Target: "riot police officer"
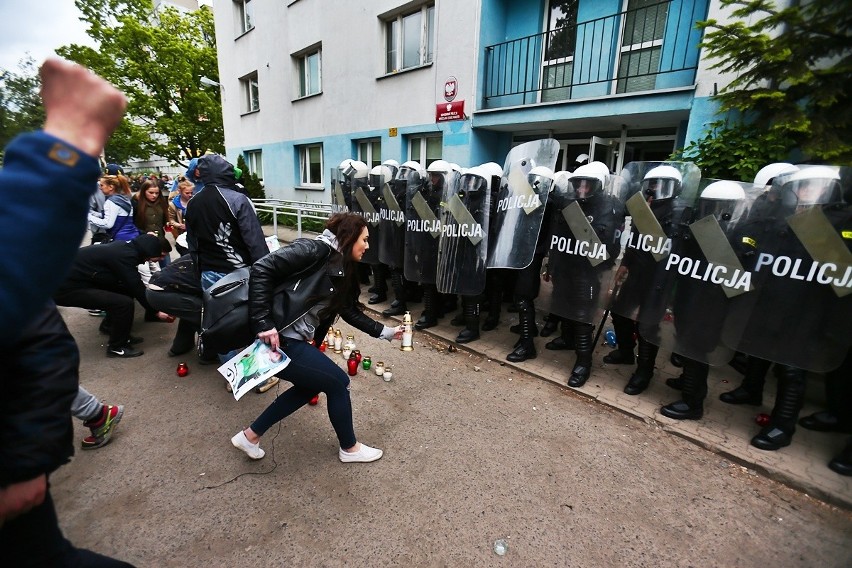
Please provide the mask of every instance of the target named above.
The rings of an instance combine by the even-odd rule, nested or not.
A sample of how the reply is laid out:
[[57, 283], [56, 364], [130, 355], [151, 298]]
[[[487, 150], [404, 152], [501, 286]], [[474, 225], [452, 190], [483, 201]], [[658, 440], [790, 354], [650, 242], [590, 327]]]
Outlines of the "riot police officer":
[[620, 233], [624, 218], [624, 208], [621, 200], [613, 196], [613, 181], [606, 165], [600, 162], [591, 162], [576, 169], [565, 184], [561, 182], [565, 177], [559, 176], [551, 198], [553, 215], [549, 243], [549, 270], [553, 285], [550, 311], [568, 320], [562, 327], [562, 339], [565, 344], [573, 343], [576, 354], [575, 363], [567, 382], [569, 386], [577, 388], [585, 384], [591, 374], [594, 324], [603, 301], [602, 293], [608, 290], [613, 267], [620, 251]]
[[[697, 420], [703, 416], [710, 362], [723, 363], [730, 360], [731, 350], [721, 345], [721, 332], [730, 304], [724, 285], [737, 286], [747, 278], [735, 280], [733, 276], [736, 272], [734, 267], [723, 266], [725, 276], [706, 280], [695, 277], [691, 271], [681, 271], [679, 267], [689, 265], [706, 267], [722, 258], [718, 250], [729, 251], [731, 245], [737, 258], [750, 260], [744, 271], [750, 268], [755, 256], [755, 242], [737, 238], [737, 228], [748, 210], [745, 189], [734, 181], [720, 180], [710, 184], [701, 192], [694, 221], [690, 228], [679, 233], [679, 241], [675, 247], [677, 254], [667, 266], [674, 276], [670, 296], [676, 336], [675, 350], [683, 355], [683, 371], [680, 378], [682, 399], [661, 407], [660, 413], [668, 418]], [[751, 292], [751, 287], [744, 284], [739, 289], [728, 287], [729, 294]], [[713, 228], [718, 228], [723, 231], [717, 235]], [[725, 280], [730, 272], [731, 280]], [[720, 238], [724, 243], [714, 241]]]
[[[637, 231], [633, 231], [615, 278], [615, 285], [618, 291], [612, 306], [612, 319], [620, 350], [628, 347], [621, 342], [631, 341], [636, 327], [635, 321], [647, 317], [648, 321], [658, 320], [655, 313], [648, 315], [642, 312], [647, 310], [646, 305], [656, 285], [655, 279], [660, 277], [661, 262], [657, 259], [664, 253], [666, 244], [657, 244], [653, 246], [638, 246]], [[671, 165], [659, 165], [649, 170], [643, 177], [641, 192], [662, 231], [654, 243], [670, 239], [676, 234], [680, 220], [676, 216], [674, 201], [682, 193], [683, 177], [680, 171]], [[638, 355], [637, 366], [624, 389], [625, 394], [638, 395], [648, 387], [653, 376], [656, 357], [659, 347], [643, 338], [638, 332]], [[657, 254], [651, 250], [661, 250]], [[636, 314], [632, 318], [628, 314]]]

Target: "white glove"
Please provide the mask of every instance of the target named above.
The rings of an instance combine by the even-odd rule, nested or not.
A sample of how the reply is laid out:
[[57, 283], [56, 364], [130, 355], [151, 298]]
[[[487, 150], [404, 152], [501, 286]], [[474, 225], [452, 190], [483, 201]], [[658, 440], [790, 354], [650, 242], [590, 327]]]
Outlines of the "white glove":
[[393, 339], [400, 339], [402, 336], [402, 325], [395, 327], [391, 327], [385, 326], [383, 330], [381, 335], [379, 335], [380, 338], [386, 340], [384, 341], [389, 341]]

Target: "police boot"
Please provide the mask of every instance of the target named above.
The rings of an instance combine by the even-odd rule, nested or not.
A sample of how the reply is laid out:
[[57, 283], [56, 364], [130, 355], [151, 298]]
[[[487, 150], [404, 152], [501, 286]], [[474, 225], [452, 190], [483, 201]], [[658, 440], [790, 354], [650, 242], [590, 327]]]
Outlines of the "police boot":
[[635, 360], [634, 352], [635, 342], [633, 339], [633, 332], [634, 326], [633, 321], [628, 318], [616, 314], [612, 314], [612, 321], [617, 343], [617, 349], [612, 351], [603, 357], [603, 361], [608, 364], [625, 364], [632, 365]]
[[532, 330], [535, 324], [535, 314], [533, 301], [525, 299], [518, 301], [521, 332], [521, 336], [512, 352], [505, 358], [509, 361], [514, 362], [522, 362], [528, 359], [534, 359], [537, 355], [533, 339]]
[[[521, 334], [521, 323], [519, 323], [510, 327], [510, 332], [517, 334]], [[539, 333], [538, 327], [533, 319], [533, 323], [531, 331], [532, 334], [531, 337], [538, 337]], [[518, 311], [520, 314], [520, 306], [518, 302]]]
[[708, 365], [683, 357], [683, 372], [681, 376], [683, 380], [682, 399], [673, 403], [663, 406], [659, 412], [664, 416], [678, 420], [697, 420], [703, 417], [703, 403], [707, 393], [707, 377], [709, 369]]
[[382, 264], [377, 264], [372, 266], [374, 278], [374, 285], [373, 287], [374, 293], [368, 300], [368, 304], [375, 304], [385, 302], [387, 299], [387, 284], [386, 280], [387, 276], [387, 267]]
[[436, 310], [436, 306], [438, 299], [438, 292], [435, 286], [427, 286], [424, 287], [423, 297], [424, 309], [421, 316], [415, 324], [414, 327], [419, 330], [426, 329], [437, 325], [438, 321]]
[[191, 322], [181, 318], [178, 321], [177, 331], [171, 346], [167, 353], [169, 357], [174, 357], [191, 351], [195, 346], [195, 334], [197, 330], [197, 326]]
[[391, 274], [392, 287], [395, 294], [395, 300], [391, 303], [389, 309], [383, 310], [382, 314], [386, 316], [402, 315], [407, 311], [406, 292], [402, 272], [397, 269], [394, 269]]
[[541, 337], [548, 337], [557, 331], [559, 324], [560, 318], [553, 313], [549, 313], [544, 319], [544, 323], [540, 332]]
[[562, 331], [558, 336], [545, 344], [545, 349], [550, 350], [575, 350], [575, 344], [573, 330], [569, 321], [565, 320], [562, 323]]
[[752, 445], [762, 450], [773, 451], [789, 445], [791, 443], [799, 413], [804, 402], [805, 386], [805, 372], [799, 369], [782, 365], [781, 376], [778, 381], [778, 391], [775, 404], [769, 422], [751, 441]]
[[761, 406], [766, 373], [771, 365], [771, 362], [751, 356], [749, 356], [746, 365], [746, 369], [744, 377], [740, 386], [731, 391], [721, 393], [719, 397], [721, 401], [730, 404], [745, 404], [757, 406]]
[[832, 470], [841, 475], [848, 476], [852, 476], [852, 438], [850, 438], [842, 452], [831, 460], [827, 466]]
[[[465, 326], [464, 301], [464, 295], [461, 298], [461, 308], [457, 314], [450, 320], [450, 324], [454, 326]], [[455, 304], [458, 308], [458, 300], [456, 298]], [[457, 297], [454, 294], [453, 297]]]
[[685, 377], [683, 372], [676, 378], [670, 378], [666, 379], [665, 384], [669, 387], [675, 390], [683, 390]]
[[461, 344], [470, 342], [480, 338], [480, 333], [479, 329], [480, 323], [479, 304], [476, 297], [470, 296], [462, 296], [462, 305], [465, 329], [460, 332], [456, 338], [456, 342]]
[[496, 328], [499, 323], [499, 320], [501, 312], [502, 296], [502, 288], [497, 285], [493, 285], [487, 289], [488, 301], [488, 315], [485, 319], [482, 326], [482, 331], [490, 331]]
[[624, 389], [624, 392], [629, 395], [637, 395], [643, 392], [649, 385], [653, 375], [655, 361], [658, 350], [657, 346], [645, 340], [640, 336], [638, 347], [638, 361], [636, 370], [631, 377]]
[[[586, 323], [576, 322], [571, 322], [573, 330], [576, 358], [575, 363], [570, 376], [567, 382], [568, 386], [577, 388], [583, 386], [590, 376], [592, 361], [592, 347], [594, 326]], [[569, 327], [566, 323], [565, 327]]]

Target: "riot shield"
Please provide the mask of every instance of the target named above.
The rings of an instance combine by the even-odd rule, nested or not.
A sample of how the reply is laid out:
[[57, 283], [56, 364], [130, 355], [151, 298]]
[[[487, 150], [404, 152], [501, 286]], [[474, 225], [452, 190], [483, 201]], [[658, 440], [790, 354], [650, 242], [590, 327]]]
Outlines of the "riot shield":
[[382, 206], [380, 210], [381, 239], [378, 243], [379, 247], [379, 260], [384, 264], [392, 268], [402, 269], [404, 265], [405, 249], [406, 216], [405, 212], [407, 189], [410, 175], [420, 176], [405, 165], [397, 170], [397, 175], [382, 185]]
[[625, 224], [627, 234], [623, 240], [625, 244], [620, 263], [615, 275], [608, 307], [612, 312], [636, 321], [654, 326], [664, 317], [666, 302], [662, 291], [674, 283], [674, 277], [664, 269], [677, 236], [684, 227], [684, 223], [691, 218], [699, 187], [700, 171], [696, 165], [690, 162], [630, 162], [620, 174], [626, 186], [624, 205], [628, 220]]
[[535, 174], [537, 168], [546, 167], [551, 173], [555, 166], [560, 144], [554, 139], [545, 139], [523, 143], [513, 148], [506, 157], [500, 187], [496, 197], [496, 206], [491, 213], [491, 235], [487, 257], [487, 268], [523, 269], [532, 262], [542, 224], [551, 185]]
[[608, 298], [617, 258], [620, 252], [620, 242], [624, 221], [623, 194], [626, 188], [621, 177], [607, 174], [604, 166], [598, 177], [572, 176], [566, 172], [556, 174], [550, 198], [550, 233], [547, 237], [548, 251], [547, 277], [542, 284], [540, 304], [543, 310], [574, 321], [596, 325], [600, 319], [600, 313]]
[[852, 171], [848, 168], [812, 166], [778, 179], [770, 192], [777, 190], [775, 206], [757, 208], [757, 215], [751, 215], [741, 239], [754, 241], [756, 250], [753, 273], [754, 292], [735, 298], [723, 331], [723, 339], [731, 348], [759, 358], [815, 372], [826, 372], [840, 366], [852, 341], [852, 254], [852, 209], [850, 205]]
[[441, 205], [441, 235], [439, 240], [436, 285], [439, 291], [446, 294], [476, 295], [484, 291], [489, 224], [490, 201], [492, 185], [498, 178], [482, 168], [475, 167], [468, 170], [454, 180], [447, 178], [447, 184]]
[[647, 340], [664, 348], [694, 360], [716, 366], [729, 363], [735, 351], [722, 342], [722, 330], [736, 297], [754, 292], [752, 268], [755, 249], [747, 238], [744, 242], [741, 233], [747, 226], [756, 201], [763, 192], [748, 184], [725, 180], [700, 180], [702, 188], [691, 217], [683, 222], [683, 229], [673, 236], [672, 250], [664, 262], [665, 277], [657, 281], [665, 284], [655, 290], [655, 300], [661, 307], [652, 311], [662, 317], [657, 321], [650, 320], [650, 316], [639, 322], [639, 333]]
[[371, 186], [366, 178], [354, 178], [352, 182], [352, 212], [365, 217], [369, 234], [370, 246], [360, 261], [372, 265], [379, 264], [379, 244], [381, 240], [380, 212], [382, 205], [381, 188]]
[[411, 172], [408, 178], [406, 204], [407, 225], [405, 239], [404, 275], [406, 279], [423, 284], [435, 284], [437, 271], [439, 239], [441, 234], [440, 207], [446, 185], [454, 184], [458, 174], [454, 172], [430, 175], [421, 170]]
[[351, 211], [351, 185], [345, 176], [341, 172], [340, 168], [331, 168], [330, 176], [331, 184], [331, 194], [332, 214]]

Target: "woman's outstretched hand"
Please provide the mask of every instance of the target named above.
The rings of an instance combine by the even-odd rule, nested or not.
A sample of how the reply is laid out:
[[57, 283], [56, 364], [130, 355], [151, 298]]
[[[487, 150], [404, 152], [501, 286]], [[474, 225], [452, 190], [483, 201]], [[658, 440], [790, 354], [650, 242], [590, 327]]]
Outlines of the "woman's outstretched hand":
[[279, 336], [278, 332], [276, 328], [272, 328], [272, 329], [258, 333], [257, 336], [260, 340], [267, 344], [275, 351], [279, 348], [280, 343]]
[[394, 339], [401, 339], [405, 328], [403, 324], [396, 327], [385, 326], [381, 334], [380, 333], [380, 338], [390, 341]]

